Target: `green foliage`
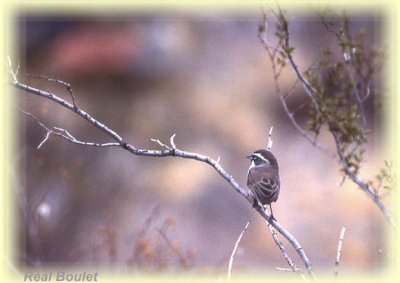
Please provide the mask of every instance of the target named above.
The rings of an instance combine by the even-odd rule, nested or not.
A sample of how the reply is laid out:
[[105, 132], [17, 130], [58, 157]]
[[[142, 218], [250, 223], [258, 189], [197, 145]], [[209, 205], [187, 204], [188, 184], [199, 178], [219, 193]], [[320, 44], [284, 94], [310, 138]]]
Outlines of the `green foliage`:
[[[314, 68], [305, 71], [303, 75], [310, 85], [313, 97], [308, 106], [308, 129], [317, 136], [325, 126], [332, 134], [339, 144], [339, 150], [343, 160], [353, 173], [357, 174], [363, 159], [364, 147], [367, 141], [367, 135], [368, 131], [363, 107], [371, 93], [371, 85], [372, 76], [380, 70], [383, 62], [383, 56], [381, 52], [367, 45], [365, 41], [365, 33], [362, 29], [356, 32], [350, 32], [349, 17], [343, 13], [338, 27], [326, 20], [327, 11], [320, 14], [322, 24], [328, 32], [332, 34], [337, 41], [337, 46], [333, 46], [334, 50], [327, 46], [321, 46], [320, 51], [320, 59]], [[288, 24], [282, 11], [278, 17], [277, 32], [276, 32], [281, 50], [281, 61], [290, 57], [294, 49], [289, 44]]]
[[396, 181], [396, 177], [393, 166], [393, 161], [389, 162], [385, 160], [384, 162], [384, 166], [385, 167], [381, 168], [380, 173], [375, 176], [376, 180], [378, 181], [378, 185], [376, 187], [380, 188], [381, 187], [386, 190], [392, 191], [396, 190], [397, 183]]
[[380, 70], [383, 62], [383, 53], [367, 45], [365, 41], [365, 33], [362, 29], [354, 33], [350, 32], [348, 15], [343, 14], [340, 25], [337, 30], [332, 29], [333, 24], [327, 25], [325, 18], [321, 16], [327, 30], [335, 36], [338, 41], [338, 48], [343, 57], [341, 61], [334, 60], [332, 53], [327, 46], [322, 49], [321, 55], [322, 59], [316, 72], [307, 75], [312, 80], [312, 84], [316, 90], [316, 94], [318, 106], [310, 104], [310, 130], [318, 134], [322, 125], [328, 125], [329, 130], [336, 136], [340, 143], [344, 161], [354, 174], [357, 174], [361, 163], [365, 145], [367, 141], [367, 130], [366, 119], [364, 112], [364, 104], [370, 95], [372, 76]]
[[[322, 129], [328, 129], [336, 141], [339, 157], [354, 174], [358, 173], [368, 139], [368, 125], [364, 110], [365, 104], [371, 96], [376, 95], [373, 78], [379, 73], [384, 61], [384, 53], [378, 49], [369, 45], [363, 29], [356, 31], [351, 30], [350, 20], [347, 14], [343, 13], [340, 17], [332, 16], [330, 10], [324, 10], [319, 14], [322, 25], [338, 44], [331, 46], [321, 46], [319, 59], [313, 67], [305, 71], [302, 75], [308, 82], [308, 91], [311, 98], [307, 106], [307, 122], [308, 128], [317, 138]], [[289, 45], [289, 31], [287, 18], [283, 11], [279, 10], [275, 15], [277, 20], [275, 36], [278, 40], [275, 62], [282, 70], [292, 58], [294, 47]], [[329, 22], [328, 17], [335, 20], [335, 22]]]
[[[385, 166], [376, 177], [375, 181], [362, 181], [358, 175], [363, 161], [369, 133], [368, 120], [366, 115], [367, 107], [374, 105], [375, 115], [383, 110], [382, 105], [383, 93], [379, 86], [382, 67], [385, 59], [384, 52], [372, 46], [370, 39], [363, 29], [356, 31], [349, 17], [344, 13], [339, 17], [326, 10], [319, 12], [320, 22], [328, 34], [332, 35], [331, 40], [325, 40], [329, 46], [320, 46], [320, 55], [310, 68], [302, 73], [296, 64], [293, 55], [294, 48], [290, 45], [288, 23], [283, 12], [279, 9], [278, 13], [272, 12], [277, 20], [276, 30], [277, 44], [273, 45], [269, 44], [264, 37], [259, 36], [267, 50], [272, 63], [273, 72], [276, 82], [276, 89], [284, 108], [291, 122], [307, 140], [330, 156], [338, 159], [344, 177], [349, 177], [360, 189], [365, 190], [382, 212], [391, 225], [395, 227], [393, 220], [385, 206], [381, 201], [381, 188], [390, 191], [396, 186], [396, 180], [392, 169], [393, 165], [385, 161]], [[283, 96], [278, 80], [283, 70], [287, 65], [296, 73], [296, 84]], [[297, 89], [297, 83], [300, 84], [308, 98], [306, 102], [297, 107], [289, 106], [288, 100], [290, 95]], [[335, 153], [317, 141], [323, 131], [330, 133], [334, 140], [335, 146]], [[302, 119], [294, 117], [297, 111], [301, 111]]]
[[294, 47], [289, 45], [289, 38], [288, 23], [285, 16], [283, 11], [280, 10], [279, 14], [277, 15], [278, 21], [276, 28], [275, 36], [277, 37], [278, 41], [278, 47], [279, 45], [280, 49], [278, 52], [280, 56], [278, 57], [277, 58], [277, 64], [283, 67], [286, 65], [286, 59], [293, 53], [294, 49]]

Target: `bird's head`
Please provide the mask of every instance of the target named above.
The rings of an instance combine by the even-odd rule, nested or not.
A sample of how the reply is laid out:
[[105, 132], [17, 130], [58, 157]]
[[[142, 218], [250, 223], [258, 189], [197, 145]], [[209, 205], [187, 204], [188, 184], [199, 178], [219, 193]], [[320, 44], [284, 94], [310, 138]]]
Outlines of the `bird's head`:
[[260, 149], [247, 156], [252, 162], [251, 167], [257, 166], [261, 166], [274, 167], [278, 168], [278, 164], [276, 159], [270, 150]]

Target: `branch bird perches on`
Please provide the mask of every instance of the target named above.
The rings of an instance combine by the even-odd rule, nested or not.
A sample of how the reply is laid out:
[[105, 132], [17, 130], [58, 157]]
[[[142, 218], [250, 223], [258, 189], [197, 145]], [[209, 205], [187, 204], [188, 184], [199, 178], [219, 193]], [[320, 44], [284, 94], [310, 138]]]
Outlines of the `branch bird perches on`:
[[[46, 131], [46, 136], [39, 146], [41, 146], [48, 141], [51, 134], [64, 139], [72, 143], [84, 146], [105, 147], [111, 146], [116, 147], [120, 147], [135, 155], [141, 156], [158, 157], [173, 157], [191, 159], [205, 163], [209, 165], [241, 195], [252, 205], [254, 204], [253, 196], [247, 192], [248, 190], [240, 186], [233, 176], [226, 171], [220, 164], [220, 156], [216, 160], [208, 156], [199, 153], [186, 151], [179, 149], [175, 143], [175, 133], [170, 137], [170, 145], [165, 144], [158, 139], [150, 139], [164, 149], [159, 150], [153, 149], [139, 148], [129, 143], [115, 131], [110, 128], [104, 123], [96, 119], [77, 105], [75, 101], [75, 95], [72, 94], [72, 89], [68, 83], [43, 76], [36, 76], [39, 78], [49, 80], [58, 83], [62, 83], [67, 89], [73, 99], [72, 103], [64, 99], [49, 91], [45, 91], [20, 82], [18, 79], [18, 73], [12, 69], [11, 61], [9, 59], [9, 71], [12, 78], [11, 85], [16, 88], [28, 93], [44, 98], [58, 104], [84, 119], [110, 137], [115, 142], [102, 143], [79, 141], [67, 130], [57, 127], [50, 128], [42, 123], [32, 114], [26, 111], [22, 112], [37, 121]], [[311, 278], [315, 278], [314, 272], [310, 261], [306, 253], [296, 238], [285, 229], [276, 221], [271, 221], [271, 225], [291, 244], [303, 263], [307, 271]], [[255, 208], [259, 215], [266, 220], [270, 219], [269, 212], [262, 207], [256, 206]]]

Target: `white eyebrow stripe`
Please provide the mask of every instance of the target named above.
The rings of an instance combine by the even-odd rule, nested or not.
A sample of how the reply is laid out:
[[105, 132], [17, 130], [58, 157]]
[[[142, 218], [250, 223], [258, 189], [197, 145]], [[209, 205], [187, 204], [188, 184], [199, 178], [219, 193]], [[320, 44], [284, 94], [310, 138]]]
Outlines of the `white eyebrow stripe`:
[[255, 153], [252, 155], [254, 155], [268, 163], [270, 163], [270, 161], [264, 157], [259, 153]]

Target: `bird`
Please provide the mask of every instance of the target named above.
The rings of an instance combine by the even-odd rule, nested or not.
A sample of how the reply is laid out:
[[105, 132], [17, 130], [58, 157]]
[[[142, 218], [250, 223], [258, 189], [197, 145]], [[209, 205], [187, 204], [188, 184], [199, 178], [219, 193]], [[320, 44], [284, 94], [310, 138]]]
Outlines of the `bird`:
[[273, 214], [271, 204], [277, 201], [279, 195], [280, 189], [279, 167], [277, 160], [270, 150], [261, 149], [255, 151], [251, 154], [246, 157], [251, 160], [251, 164], [248, 170], [247, 185], [250, 191], [254, 198], [254, 202], [253, 207], [255, 207], [258, 202], [262, 206], [269, 205], [271, 211], [271, 215], [270, 220], [276, 220]]

